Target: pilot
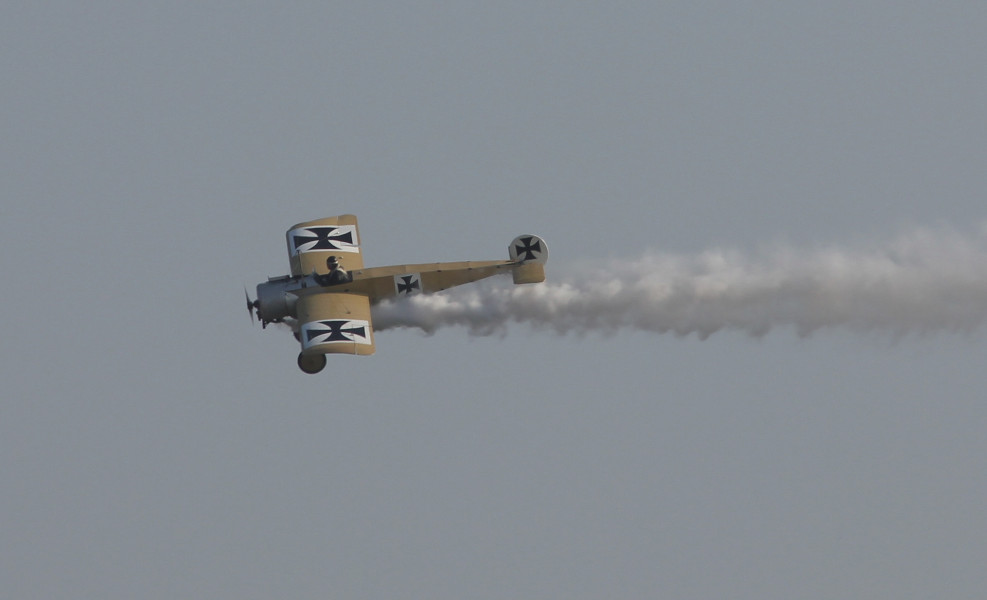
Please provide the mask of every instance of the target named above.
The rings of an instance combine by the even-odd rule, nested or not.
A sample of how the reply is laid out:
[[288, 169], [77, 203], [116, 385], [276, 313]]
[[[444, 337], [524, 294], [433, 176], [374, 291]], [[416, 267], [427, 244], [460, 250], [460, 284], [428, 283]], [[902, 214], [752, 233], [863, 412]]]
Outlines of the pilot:
[[349, 282], [352, 278], [349, 273], [344, 270], [340, 265], [337, 257], [333, 255], [327, 258], [327, 267], [329, 272], [320, 278], [319, 283], [325, 286]]

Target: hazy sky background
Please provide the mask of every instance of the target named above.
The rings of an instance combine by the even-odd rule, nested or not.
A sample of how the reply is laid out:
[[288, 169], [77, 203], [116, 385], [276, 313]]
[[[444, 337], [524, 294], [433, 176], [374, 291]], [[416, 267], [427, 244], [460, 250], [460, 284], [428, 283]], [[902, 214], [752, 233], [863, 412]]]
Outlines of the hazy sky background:
[[30, 2], [0, 7], [1, 316], [0, 321], [0, 595], [6, 598], [695, 598], [978, 598], [987, 586], [987, 417], [984, 336], [980, 330], [892, 335], [825, 328], [804, 339], [785, 326], [759, 338], [723, 330], [704, 340], [643, 332], [558, 336], [515, 324], [504, 337], [472, 338], [464, 328], [380, 332], [373, 358], [333, 357], [324, 373], [306, 377], [294, 365], [298, 346], [287, 332], [250, 326], [241, 289], [288, 270], [283, 231], [296, 222], [344, 213], [358, 214], [367, 265], [506, 257], [506, 245], [517, 233], [539, 233], [550, 245], [549, 279], [601, 259], [635, 260], [649, 252], [691, 255], [718, 247], [753, 254], [777, 243], [805, 249], [877, 243], [917, 229], [974, 237], [984, 231], [987, 178], [987, 5], [979, 2], [235, 3]]

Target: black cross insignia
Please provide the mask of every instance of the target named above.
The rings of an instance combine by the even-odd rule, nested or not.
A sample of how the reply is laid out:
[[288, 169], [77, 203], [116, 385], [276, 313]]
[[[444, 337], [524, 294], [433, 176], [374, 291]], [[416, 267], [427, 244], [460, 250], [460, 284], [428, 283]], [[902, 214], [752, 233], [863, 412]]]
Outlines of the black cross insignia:
[[336, 236], [332, 235], [339, 229], [336, 227], [325, 226], [327, 227], [312, 227], [304, 229], [309, 235], [303, 235], [295, 234], [293, 237], [294, 248], [296, 253], [301, 246], [315, 242], [309, 251], [328, 250], [336, 250], [340, 248], [338, 241], [350, 246], [354, 245], [352, 231], [348, 231], [344, 234]]
[[361, 326], [346, 328], [343, 327], [350, 321], [342, 320], [327, 320], [325, 321], [319, 321], [318, 325], [328, 328], [328, 331], [324, 329], [317, 329], [309, 328], [306, 332], [308, 344], [311, 344], [314, 339], [323, 336], [329, 336], [325, 339], [318, 343], [323, 343], [343, 341], [355, 341], [346, 335], [346, 334], [359, 336], [367, 340], [367, 335], [366, 326]]
[[402, 281], [397, 284], [399, 294], [411, 294], [415, 290], [421, 291], [420, 281], [416, 279], [414, 275], [401, 276]]
[[531, 236], [520, 239], [521, 243], [514, 246], [519, 259], [523, 261], [535, 259], [537, 257], [535, 253], [543, 252], [539, 241], [534, 241], [533, 243], [534, 238]]

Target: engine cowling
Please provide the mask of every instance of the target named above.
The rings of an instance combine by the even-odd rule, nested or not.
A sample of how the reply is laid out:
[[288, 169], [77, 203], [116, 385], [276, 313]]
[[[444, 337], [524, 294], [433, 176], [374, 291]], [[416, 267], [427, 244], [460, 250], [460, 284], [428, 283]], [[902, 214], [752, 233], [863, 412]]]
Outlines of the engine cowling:
[[284, 277], [271, 278], [266, 282], [256, 285], [257, 296], [256, 307], [258, 317], [264, 325], [268, 323], [280, 323], [287, 317], [295, 317], [297, 297], [292, 291], [297, 290], [300, 286], [296, 278], [286, 276]]

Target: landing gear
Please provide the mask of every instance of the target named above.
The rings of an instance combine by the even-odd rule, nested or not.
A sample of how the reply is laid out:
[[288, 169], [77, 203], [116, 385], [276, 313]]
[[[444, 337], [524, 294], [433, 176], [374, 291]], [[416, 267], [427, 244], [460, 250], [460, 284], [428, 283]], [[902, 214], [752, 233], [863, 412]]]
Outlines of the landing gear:
[[325, 354], [313, 354], [307, 355], [301, 352], [298, 356], [297, 363], [300, 369], [307, 374], [315, 374], [321, 371], [326, 366], [327, 360]]

